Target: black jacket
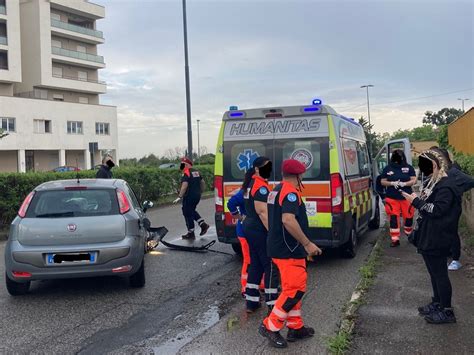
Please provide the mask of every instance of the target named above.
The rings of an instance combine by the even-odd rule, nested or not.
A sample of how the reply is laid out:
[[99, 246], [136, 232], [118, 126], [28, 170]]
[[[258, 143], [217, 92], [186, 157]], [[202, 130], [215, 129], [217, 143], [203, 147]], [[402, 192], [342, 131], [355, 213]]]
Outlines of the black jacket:
[[102, 164], [96, 174], [96, 178], [99, 179], [112, 179], [113, 175], [111, 169], [107, 166]]
[[459, 204], [456, 189], [455, 180], [450, 177], [446, 177], [439, 181], [426, 201], [416, 197], [412, 204], [419, 212], [418, 226], [416, 232], [416, 244], [419, 253], [431, 255], [449, 256], [451, 247], [453, 242], [456, 237], [457, 226], [459, 217], [456, 206]]
[[473, 188], [474, 188], [474, 178], [467, 174], [461, 171], [458, 165], [453, 164], [453, 166], [448, 172], [448, 176], [454, 178], [456, 191], [457, 196], [462, 197], [463, 193], [468, 191]]

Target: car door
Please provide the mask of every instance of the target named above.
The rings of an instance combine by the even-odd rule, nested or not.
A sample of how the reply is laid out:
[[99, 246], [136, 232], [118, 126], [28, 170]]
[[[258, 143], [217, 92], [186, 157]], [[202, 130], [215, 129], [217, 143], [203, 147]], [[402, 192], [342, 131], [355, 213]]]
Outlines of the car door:
[[145, 225], [145, 221], [146, 215], [136, 195], [131, 187], [126, 183], [127, 194], [130, 196], [131, 203], [133, 208], [139, 217], [139, 224], [140, 236], [146, 238], [148, 232], [146, 230]]

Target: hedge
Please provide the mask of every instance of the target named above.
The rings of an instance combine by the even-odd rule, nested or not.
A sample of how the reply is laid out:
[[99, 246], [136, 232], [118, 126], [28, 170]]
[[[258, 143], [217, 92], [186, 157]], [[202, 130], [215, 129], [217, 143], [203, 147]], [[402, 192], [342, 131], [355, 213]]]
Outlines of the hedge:
[[454, 161], [458, 163], [461, 167], [464, 172], [470, 175], [474, 176], [474, 155], [469, 155], [460, 153], [456, 153], [454, 157]]
[[[53, 180], [74, 179], [78, 176], [83, 179], [86, 178], [95, 178], [96, 171], [89, 170], [76, 173], [72, 172], [60, 173], [49, 172], [39, 173], [14, 173], [0, 174], [0, 225], [9, 223], [15, 216], [22, 202], [29, 192], [42, 183]], [[153, 201], [157, 201], [160, 197], [176, 193], [178, 191], [181, 175], [180, 170], [166, 170], [155, 168], [117, 168], [113, 170], [114, 178], [126, 180], [135, 192], [140, 201], [147, 199]], [[206, 184], [206, 190], [211, 190], [213, 187], [213, 166], [202, 166], [198, 168], [201, 173]]]

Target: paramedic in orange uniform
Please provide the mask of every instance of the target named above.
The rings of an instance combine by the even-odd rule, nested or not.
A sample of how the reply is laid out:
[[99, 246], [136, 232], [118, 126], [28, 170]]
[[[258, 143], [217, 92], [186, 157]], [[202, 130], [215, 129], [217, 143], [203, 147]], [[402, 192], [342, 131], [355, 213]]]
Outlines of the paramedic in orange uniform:
[[396, 247], [400, 245], [400, 214], [404, 220], [404, 231], [407, 236], [413, 231], [413, 219], [415, 211], [414, 207], [403, 196], [401, 192], [402, 191], [408, 194], [413, 194], [412, 186], [416, 183], [416, 173], [413, 167], [406, 162], [405, 153], [401, 150], [395, 150], [392, 155], [390, 164], [384, 169], [381, 175], [381, 184], [386, 187], [385, 209], [389, 220], [390, 225], [391, 247]]
[[[268, 252], [280, 273], [282, 290], [272, 311], [260, 326], [259, 333], [269, 339], [270, 345], [279, 348], [287, 347], [287, 341], [292, 342], [314, 336], [314, 329], [304, 325], [301, 313], [301, 301], [306, 289], [307, 278], [306, 265], [306, 256], [320, 255], [322, 251], [308, 239], [308, 220], [305, 205], [301, 197], [302, 178], [307, 168], [300, 162], [293, 159], [284, 160], [282, 165], [283, 181], [270, 194], [268, 198], [269, 230], [267, 245]], [[279, 332], [285, 325], [289, 328], [286, 340]]]
[[252, 168], [247, 171], [242, 188], [244, 191], [245, 209], [247, 214], [243, 224], [244, 234], [249, 246], [250, 254], [250, 264], [248, 268], [248, 277], [245, 296], [247, 312], [251, 313], [260, 308], [260, 283], [264, 275], [265, 293], [266, 304], [270, 310], [273, 306], [278, 295], [278, 275], [276, 269], [267, 253], [268, 216], [267, 209], [267, 200], [270, 190], [268, 183], [272, 170], [272, 163], [269, 158], [263, 157], [259, 157], [254, 160]]

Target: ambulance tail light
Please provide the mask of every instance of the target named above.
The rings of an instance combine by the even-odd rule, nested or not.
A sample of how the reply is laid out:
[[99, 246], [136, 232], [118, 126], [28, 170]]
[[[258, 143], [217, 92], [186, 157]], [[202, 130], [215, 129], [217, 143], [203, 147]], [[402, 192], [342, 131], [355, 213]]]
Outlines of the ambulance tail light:
[[223, 177], [221, 176], [215, 176], [214, 183], [215, 204], [216, 212], [224, 212], [223, 199]]
[[332, 208], [332, 212], [335, 213], [342, 213], [343, 211], [343, 206], [344, 200], [343, 181], [341, 175], [338, 173], [333, 173], [335, 174], [331, 174], [331, 188]]

